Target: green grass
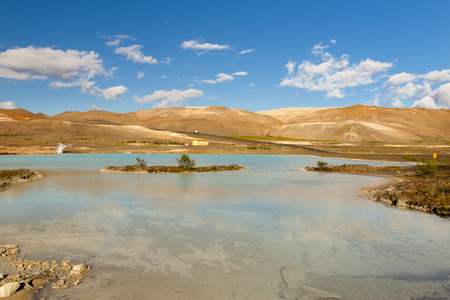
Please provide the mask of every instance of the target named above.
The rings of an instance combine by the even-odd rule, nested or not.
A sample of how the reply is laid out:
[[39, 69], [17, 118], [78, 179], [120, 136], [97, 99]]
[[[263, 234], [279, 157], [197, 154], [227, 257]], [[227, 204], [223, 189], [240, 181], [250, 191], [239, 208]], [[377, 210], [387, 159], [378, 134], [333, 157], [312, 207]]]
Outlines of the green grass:
[[301, 141], [320, 142], [342, 142], [339, 140], [324, 140], [304, 139], [296, 139], [284, 137], [275, 137], [257, 136], [229, 136], [227, 137], [234, 138], [247, 140], [260, 141]]

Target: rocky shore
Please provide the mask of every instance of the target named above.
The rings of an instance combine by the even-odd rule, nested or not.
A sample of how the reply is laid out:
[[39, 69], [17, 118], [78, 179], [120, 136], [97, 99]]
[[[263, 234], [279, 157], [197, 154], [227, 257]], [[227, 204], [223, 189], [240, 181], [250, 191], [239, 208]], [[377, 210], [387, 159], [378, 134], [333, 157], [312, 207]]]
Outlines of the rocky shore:
[[5, 190], [13, 186], [14, 185], [26, 182], [37, 179], [42, 177], [42, 175], [37, 172], [27, 169], [20, 169], [16, 170], [0, 170], [0, 192]]
[[386, 186], [370, 191], [369, 199], [373, 201], [381, 202], [389, 205], [408, 208], [438, 215], [444, 217], [450, 217], [450, 165], [444, 165], [436, 166], [435, 172], [428, 173], [423, 171], [423, 165], [408, 166], [404, 167], [396, 166], [391, 166], [379, 167], [364, 165], [350, 165], [330, 166], [322, 163], [321, 166], [313, 167], [305, 167], [308, 171], [331, 172], [377, 176], [381, 176], [393, 179], [394, 182]]
[[83, 263], [74, 264], [69, 260], [64, 260], [59, 262], [55, 260], [34, 260], [18, 257], [20, 248], [16, 245], [0, 245], [0, 298], [6, 298], [14, 295], [17, 299], [25, 299], [31, 293], [37, 293], [41, 290], [46, 289], [57, 290], [79, 285], [91, 267]]

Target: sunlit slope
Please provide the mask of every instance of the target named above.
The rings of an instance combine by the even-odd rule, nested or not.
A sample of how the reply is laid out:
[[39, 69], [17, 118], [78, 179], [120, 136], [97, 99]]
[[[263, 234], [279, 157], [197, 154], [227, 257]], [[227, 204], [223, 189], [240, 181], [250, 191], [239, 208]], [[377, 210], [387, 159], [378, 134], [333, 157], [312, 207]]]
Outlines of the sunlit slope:
[[76, 112], [67, 112], [52, 117], [52, 119], [75, 121], [89, 123], [138, 125], [153, 129], [173, 131], [191, 132], [198, 131], [202, 133], [209, 134], [226, 136], [233, 135], [265, 135], [267, 134], [283, 123], [272, 117], [259, 114], [243, 110], [224, 107], [210, 106], [212, 107], [178, 107], [144, 110], [128, 113], [115, 113], [100, 111]]
[[260, 114], [271, 116], [283, 121], [283, 125], [272, 131], [270, 135], [304, 139], [327, 139], [347, 141], [378, 141], [394, 143], [405, 143], [426, 140], [431, 141], [450, 140], [450, 110], [435, 110], [420, 108], [389, 108], [359, 105], [341, 108], [303, 108], [281, 109], [260, 112]]
[[209, 107], [179, 107], [144, 110], [127, 113], [118, 113], [95, 110], [84, 112], [67, 112], [50, 117], [43, 114], [34, 114], [22, 109], [0, 110], [0, 134], [9, 140], [41, 137], [46, 140], [50, 138], [85, 137], [100, 137], [114, 141], [137, 139], [143, 140], [158, 139], [172, 140], [176, 136], [169, 132], [195, 132], [223, 136], [262, 136], [285, 137], [299, 139], [324, 140], [359, 141], [363, 140], [393, 143], [409, 143], [419, 141], [436, 142], [440, 143], [450, 141], [450, 110], [435, 110], [419, 108], [388, 108], [358, 105], [344, 108], [285, 108], [255, 113], [244, 110], [213, 106]]
[[48, 116], [44, 114], [40, 113], [35, 114], [26, 110], [18, 108], [14, 109], [0, 109], [0, 120], [5, 121], [11, 120], [22, 121], [27, 121], [40, 119], [44, 119], [48, 118]]

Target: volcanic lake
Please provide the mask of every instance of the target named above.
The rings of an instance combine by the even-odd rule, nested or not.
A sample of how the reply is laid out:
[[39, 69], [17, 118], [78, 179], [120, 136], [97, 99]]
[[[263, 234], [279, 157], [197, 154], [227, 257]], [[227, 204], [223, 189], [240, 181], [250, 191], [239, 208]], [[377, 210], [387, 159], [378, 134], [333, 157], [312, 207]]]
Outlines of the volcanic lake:
[[[145, 154], [65, 154], [42, 156], [0, 156], [1, 169], [27, 168], [40, 172], [44, 178], [16, 186], [0, 193], [0, 244], [19, 244], [22, 254], [31, 259], [47, 259], [83, 261], [93, 268], [79, 286], [57, 291], [45, 290], [38, 295], [50, 299], [300, 299], [444, 299], [450, 297], [450, 220], [421, 212], [386, 206], [363, 197], [361, 189], [389, 183], [386, 178], [331, 173], [327, 174], [299, 171], [306, 166], [314, 166], [319, 158], [331, 164], [358, 163], [354, 161], [303, 156], [225, 155], [192, 155], [199, 166], [236, 164], [246, 166], [248, 170], [207, 173], [147, 174], [129, 174], [100, 172], [105, 166], [134, 164], [138, 155], [150, 165], [175, 165], [179, 155]], [[389, 165], [383, 163], [363, 162], [374, 165]]]

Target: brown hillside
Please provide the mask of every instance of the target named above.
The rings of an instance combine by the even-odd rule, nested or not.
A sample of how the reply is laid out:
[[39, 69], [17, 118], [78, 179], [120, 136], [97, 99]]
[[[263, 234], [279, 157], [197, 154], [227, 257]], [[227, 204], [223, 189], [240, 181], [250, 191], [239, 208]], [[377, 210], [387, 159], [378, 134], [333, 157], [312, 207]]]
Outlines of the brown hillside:
[[67, 112], [51, 117], [53, 119], [60, 120], [84, 122], [84, 123], [140, 125], [152, 129], [187, 132], [191, 132], [198, 131], [202, 133], [209, 134], [226, 136], [233, 135], [265, 135], [283, 123], [272, 117], [258, 114], [243, 110], [224, 107], [210, 106], [212, 107], [176, 107], [137, 111], [130, 113], [116, 113], [101, 111], [75, 112]]
[[212, 107], [178, 107], [139, 111], [135, 113], [139, 124], [151, 128], [175, 131], [181, 131], [188, 132], [199, 131], [202, 133], [218, 135], [253, 135], [262, 136], [267, 134], [272, 130], [283, 123], [274, 118], [243, 110], [224, 107], [210, 106]]
[[272, 116], [286, 123], [270, 133], [274, 136], [279, 136], [295, 138], [316, 139], [329, 139], [347, 141], [358, 141], [362, 140], [373, 141], [380, 141], [394, 143], [406, 143], [424, 140], [432, 141], [450, 140], [450, 110], [435, 110], [420, 108], [389, 108], [358, 105], [344, 108], [331, 108], [285, 109], [259, 112], [262, 114]]
[[34, 114], [22, 109], [0, 110], [0, 146], [13, 146], [21, 143], [33, 145], [52, 145], [64, 141], [73, 142], [78, 139], [80, 145], [88, 144], [97, 145], [102, 140], [105, 145], [117, 145], [123, 141], [137, 140], [144, 141], [175, 141], [183, 143], [189, 140], [186, 136], [170, 133], [174, 131], [192, 133], [197, 130], [202, 134], [209, 134], [223, 136], [237, 135], [246, 136], [275, 136], [317, 140], [365, 141], [377, 141], [391, 143], [409, 143], [420, 141], [443, 143], [450, 141], [450, 110], [434, 110], [419, 108], [397, 109], [357, 105], [343, 108], [287, 108], [255, 113], [244, 110], [213, 106], [209, 107], [177, 107], [137, 111], [129, 113], [118, 113], [94, 110], [85, 112], [67, 112], [49, 117], [43, 114]]
[[17, 108], [15, 109], [0, 109], [0, 120], [10, 120], [27, 121], [41, 119], [46, 119], [49, 117], [43, 113], [39, 113], [35, 114], [23, 109]]
[[167, 141], [188, 142], [192, 139], [182, 135], [163, 131], [152, 130], [138, 125], [116, 125], [92, 124], [73, 121], [64, 121], [56, 120], [42, 119], [25, 122], [21, 121], [0, 121], [0, 146], [10, 147], [20, 145], [24, 146], [29, 145], [35, 145], [55, 147], [60, 143], [70, 143], [77, 146], [104, 147], [116, 146], [123, 142], [135, 140], [136, 141]]

